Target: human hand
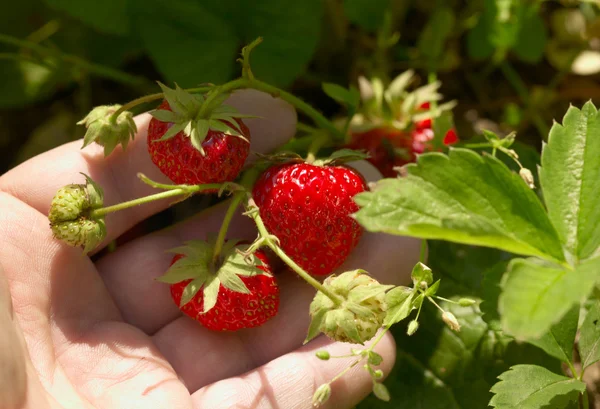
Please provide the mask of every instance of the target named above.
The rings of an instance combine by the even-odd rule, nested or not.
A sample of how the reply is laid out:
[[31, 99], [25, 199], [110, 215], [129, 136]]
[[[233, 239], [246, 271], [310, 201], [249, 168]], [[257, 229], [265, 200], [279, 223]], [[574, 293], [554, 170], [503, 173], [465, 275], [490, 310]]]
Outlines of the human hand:
[[[29, 408], [184, 409], [195, 408], [309, 408], [314, 390], [337, 374], [348, 364], [344, 360], [317, 361], [313, 352], [325, 348], [333, 355], [347, 355], [350, 346], [320, 337], [302, 347], [309, 321], [308, 307], [315, 290], [288, 271], [277, 276], [282, 291], [279, 315], [261, 327], [232, 333], [211, 332], [182, 314], [170, 298], [168, 287], [153, 280], [167, 271], [172, 255], [164, 252], [190, 239], [204, 239], [206, 234], [218, 231], [227, 203], [219, 204], [182, 223], [132, 241], [94, 262], [77, 250], [53, 238], [46, 215], [56, 190], [70, 183], [80, 183], [79, 171], [88, 174], [104, 188], [106, 205], [155, 193], [147, 185], [140, 183], [136, 176], [139, 171], [158, 181], [169, 182], [151, 162], [145, 145], [149, 114], [137, 117], [138, 134], [125, 153], [119, 148], [105, 159], [101, 147], [91, 146], [81, 151], [81, 141], [72, 142], [33, 158], [0, 177], [0, 316], [0, 408]], [[418, 258], [418, 240], [367, 233], [340, 271], [363, 267], [386, 285], [404, 282]], [[263, 117], [246, 121], [252, 133], [252, 151], [267, 152], [289, 139], [295, 132], [296, 114], [290, 105], [254, 90], [236, 92], [229, 103], [244, 112]], [[358, 366], [333, 384], [333, 396], [323, 407], [347, 408], [356, 404], [371, 391], [371, 376]], [[107, 216], [108, 233], [105, 244], [171, 203], [164, 199]], [[257, 235], [251, 219], [238, 214], [229, 232], [231, 237], [252, 239]], [[395, 344], [388, 333], [375, 348], [385, 358], [381, 368], [386, 375], [394, 364]], [[376, 179], [375, 169], [365, 164], [368, 179]]]

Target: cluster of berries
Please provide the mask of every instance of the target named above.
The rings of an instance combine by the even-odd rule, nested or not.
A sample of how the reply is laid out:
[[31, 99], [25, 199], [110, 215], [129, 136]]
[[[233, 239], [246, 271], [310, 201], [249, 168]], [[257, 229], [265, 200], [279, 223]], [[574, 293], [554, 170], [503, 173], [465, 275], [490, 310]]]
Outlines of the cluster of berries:
[[[359, 242], [364, 229], [350, 216], [358, 210], [354, 196], [368, 189], [366, 182], [356, 170], [343, 164], [344, 155], [334, 155], [328, 160], [289, 158], [283, 162], [271, 163], [254, 182], [250, 201], [269, 235], [276, 238], [278, 247], [299, 267], [314, 277], [325, 277], [341, 266]], [[279, 306], [279, 288], [266, 252], [258, 245], [229, 241], [224, 244], [210, 241], [191, 241], [176, 249], [169, 269], [159, 280], [169, 284], [173, 300], [183, 312], [209, 329], [233, 331], [262, 325], [277, 314]], [[224, 104], [227, 94], [219, 95], [218, 91], [204, 95], [193, 95], [178, 87], [171, 89], [161, 84], [165, 100], [152, 113], [147, 136], [148, 150], [153, 163], [176, 185], [201, 185], [233, 182], [242, 170], [250, 151], [251, 134], [243, 120], [249, 117]], [[337, 277], [331, 276], [323, 283], [332, 293], [328, 296], [316, 297], [311, 308], [311, 316], [319, 315], [320, 330], [336, 339], [360, 343], [370, 339], [381, 325], [385, 314], [382, 298], [389, 286], [381, 286], [373, 279], [355, 271]], [[386, 176], [396, 176], [395, 167], [414, 161], [417, 154], [434, 149], [430, 143], [434, 136], [431, 117], [405, 122], [381, 123], [368, 129], [350, 126], [347, 147], [367, 151], [369, 160]], [[84, 146], [95, 141], [104, 146], [108, 155], [119, 142], [125, 147], [136, 131], [131, 114], [125, 111], [120, 114], [120, 106], [98, 107], [81, 122], [88, 127]], [[84, 240], [68, 228], [82, 221], [93, 226], [100, 221], [103, 230], [104, 218], [89, 219], [71, 213], [65, 217], [58, 211], [64, 200], [56, 199], [50, 213], [54, 234], [73, 245], [82, 245]], [[352, 294], [361, 294], [360, 287], [369, 287], [377, 312], [367, 317], [342, 309], [335, 296], [351, 305]], [[420, 101], [425, 97], [438, 100], [435, 88], [427, 87], [429, 93], [417, 92], [412, 112], [430, 111], [430, 101]], [[88, 185], [75, 185], [85, 206], [95, 185], [88, 179]], [[348, 314], [354, 314], [350, 321], [361, 322], [361, 334], [350, 328], [344, 329]], [[444, 139], [445, 145], [456, 142], [456, 132], [450, 128]], [[95, 246], [104, 237], [89, 227]], [[88, 206], [78, 207], [96, 209], [102, 206], [101, 197]], [[365, 103], [364, 117], [372, 115]], [[324, 320], [325, 312], [330, 313], [330, 319]]]

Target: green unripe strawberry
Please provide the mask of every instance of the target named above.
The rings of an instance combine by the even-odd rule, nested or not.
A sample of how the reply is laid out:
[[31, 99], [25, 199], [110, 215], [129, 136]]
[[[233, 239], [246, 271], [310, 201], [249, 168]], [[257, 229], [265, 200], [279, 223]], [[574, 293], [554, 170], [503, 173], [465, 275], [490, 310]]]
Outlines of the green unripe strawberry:
[[330, 297], [319, 291], [313, 300], [310, 307], [310, 313], [312, 320], [306, 343], [320, 332], [324, 333], [330, 338], [337, 341], [362, 344], [373, 337], [382, 325], [386, 314], [387, 306], [385, 300], [385, 292], [394, 286], [388, 285], [382, 285], [363, 270], [353, 270], [337, 276], [331, 276], [326, 279], [323, 284], [327, 289], [338, 297], [341, 302], [337, 304]]
[[101, 242], [106, 236], [104, 217], [91, 217], [91, 211], [103, 207], [103, 192], [99, 185], [85, 174], [87, 184], [70, 184], [59, 189], [52, 201], [48, 216], [51, 228], [55, 237], [72, 246], [83, 246], [85, 253], [89, 252]]
[[78, 122], [79, 125], [85, 125], [87, 129], [84, 139], [83, 148], [94, 142], [104, 147], [104, 153], [107, 157], [119, 143], [126, 149], [130, 139], [134, 138], [137, 132], [137, 128], [131, 112], [125, 111], [119, 114], [118, 117], [113, 119], [112, 116], [122, 105], [112, 105], [110, 106], [99, 106], [94, 108], [85, 118]]
[[89, 207], [89, 199], [84, 185], [78, 184], [73, 184], [62, 187], [58, 190], [52, 201], [48, 217], [50, 224], [77, 219], [81, 213]]
[[51, 227], [55, 237], [70, 245], [75, 247], [80, 246], [84, 246], [84, 254], [95, 248], [106, 236], [106, 231], [104, 219], [92, 220], [80, 218], [81, 219], [70, 221], [65, 221], [51, 225]]

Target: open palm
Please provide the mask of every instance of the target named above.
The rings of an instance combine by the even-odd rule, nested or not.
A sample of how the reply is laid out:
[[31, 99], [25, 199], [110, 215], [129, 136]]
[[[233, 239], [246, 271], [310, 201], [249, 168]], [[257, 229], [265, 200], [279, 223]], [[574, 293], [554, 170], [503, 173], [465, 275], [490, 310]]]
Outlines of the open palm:
[[[146, 131], [149, 115], [136, 117], [139, 133], [125, 153], [119, 149], [105, 159], [99, 146], [80, 151], [81, 141], [67, 144], [32, 159], [0, 177], [0, 363], [0, 408], [25, 408], [182, 409], [195, 408], [310, 408], [313, 391], [348, 365], [345, 360], [317, 361], [313, 351], [326, 348], [334, 355], [346, 354], [350, 347], [321, 338], [301, 347], [309, 322], [308, 305], [315, 291], [291, 273], [277, 275], [281, 288], [281, 307], [278, 315], [262, 327], [230, 333], [211, 332], [178, 311], [170, 296], [167, 286], [154, 280], [168, 269], [172, 255], [165, 252], [187, 240], [205, 238], [206, 234], [218, 231], [227, 202], [209, 209], [184, 222], [132, 241], [93, 263], [90, 258], [52, 238], [46, 215], [52, 198], [58, 188], [70, 183], [82, 183], [81, 171], [88, 174], [104, 188], [107, 206], [155, 192], [136, 178], [139, 171], [156, 180], [168, 182], [151, 162], [146, 149]], [[291, 106], [266, 94], [241, 90], [228, 102], [242, 111], [262, 117], [249, 120], [253, 151], [268, 152], [293, 136], [297, 117]], [[363, 267], [390, 285], [403, 281], [416, 259], [419, 243], [413, 240], [366, 234], [344, 269]], [[352, 407], [370, 391], [370, 376], [357, 367], [333, 385], [333, 396], [326, 406], [338, 408]], [[108, 243], [135, 225], [171, 204], [167, 199], [107, 216]], [[228, 236], [251, 239], [257, 236], [250, 219], [238, 214]], [[387, 335], [376, 349], [385, 359], [382, 368], [386, 374], [394, 363], [394, 341]]]

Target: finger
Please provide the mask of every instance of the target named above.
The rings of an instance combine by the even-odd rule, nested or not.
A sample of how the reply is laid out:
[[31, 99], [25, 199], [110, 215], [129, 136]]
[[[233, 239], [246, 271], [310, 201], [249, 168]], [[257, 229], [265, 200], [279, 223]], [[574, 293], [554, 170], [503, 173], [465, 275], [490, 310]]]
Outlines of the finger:
[[[191, 407], [189, 394], [168, 363], [152, 343], [150, 338], [137, 329], [123, 323], [108, 293], [89, 258], [82, 256], [81, 249], [66, 248], [51, 239], [46, 218], [38, 212], [7, 194], [0, 191], [0, 255], [14, 302], [14, 314], [24, 335], [21, 344], [27, 346], [32, 358], [26, 360], [26, 408], [45, 408], [44, 397], [48, 400], [50, 407], [105, 408], [130, 408], [132, 400], [138, 400], [143, 408], [187, 408]], [[11, 348], [11, 357], [18, 357], [17, 349]], [[0, 355], [7, 350], [0, 344]], [[2, 326], [0, 341], [6, 329]], [[2, 360], [1, 373], [6, 360]], [[0, 321], [3, 312], [0, 305]]]
[[[79, 172], [89, 174], [104, 190], [105, 196], [104, 205], [111, 205], [158, 192], [140, 181], [137, 176], [138, 172], [142, 172], [152, 179], [165, 183], [171, 183], [151, 161], [147, 148], [147, 130], [151, 115], [145, 114], [135, 118], [138, 129], [138, 133], [125, 152], [119, 147], [109, 156], [104, 158], [103, 149], [95, 143], [81, 151], [81, 140], [63, 145], [29, 160], [0, 177], [0, 190], [6, 191], [46, 215], [52, 199], [58, 189], [67, 184], [85, 182]], [[294, 135], [296, 124], [296, 113], [293, 107], [287, 103], [268, 94], [252, 90], [242, 90], [233, 94], [226, 103], [236, 106], [241, 112], [261, 117], [246, 120], [251, 133], [251, 150], [265, 153], [284, 143]], [[115, 238], [142, 220], [170, 205], [172, 198], [154, 202], [108, 215], [107, 220], [108, 233], [105, 243]]]
[[[206, 386], [192, 395], [195, 408], [212, 409], [220, 409], [244, 406], [260, 409], [288, 408], [307, 409], [313, 408], [312, 397], [315, 391], [321, 384], [329, 382], [352, 362], [352, 359], [332, 359], [326, 362], [318, 360], [314, 354], [317, 349], [327, 349], [332, 356], [349, 354], [350, 344], [332, 343], [322, 337], [308, 345], [274, 360], [241, 376], [225, 380]], [[371, 377], [360, 363], [331, 385], [332, 389], [331, 397], [321, 408], [332, 408], [343, 409], [353, 407], [371, 392], [372, 384]], [[384, 358], [381, 368], [385, 375], [392, 369], [395, 359], [395, 344], [391, 335], [387, 333], [377, 345], [374, 350]]]

